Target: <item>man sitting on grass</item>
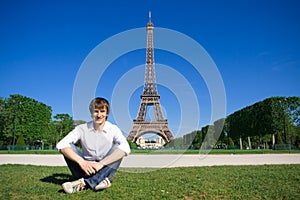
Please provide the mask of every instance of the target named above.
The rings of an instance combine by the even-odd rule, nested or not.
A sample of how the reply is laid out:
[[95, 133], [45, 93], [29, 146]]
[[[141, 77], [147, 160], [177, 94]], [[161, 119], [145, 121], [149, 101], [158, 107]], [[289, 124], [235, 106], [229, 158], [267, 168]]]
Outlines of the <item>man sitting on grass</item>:
[[[110, 110], [108, 101], [103, 98], [95, 98], [90, 102], [89, 109], [93, 120], [84, 124], [79, 125], [59, 142], [56, 147], [64, 156], [66, 162], [73, 176], [76, 181], [63, 183], [62, 186], [66, 193], [74, 193], [89, 187], [96, 191], [110, 187], [117, 170], [119, 167], [123, 157], [130, 153], [130, 148], [125, 137], [122, 134], [121, 130], [115, 125], [107, 121], [106, 122]], [[82, 153], [75, 145], [79, 140], [82, 148]]]

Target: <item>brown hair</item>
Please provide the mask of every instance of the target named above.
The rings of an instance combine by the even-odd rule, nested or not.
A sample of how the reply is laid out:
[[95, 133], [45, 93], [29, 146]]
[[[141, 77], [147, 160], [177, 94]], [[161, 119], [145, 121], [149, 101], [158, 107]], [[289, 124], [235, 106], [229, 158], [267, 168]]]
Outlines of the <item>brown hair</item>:
[[107, 112], [108, 115], [110, 111], [110, 106], [108, 100], [105, 99], [100, 97], [98, 97], [94, 99], [90, 102], [89, 108], [91, 115], [94, 111], [94, 109], [99, 109], [106, 108]]

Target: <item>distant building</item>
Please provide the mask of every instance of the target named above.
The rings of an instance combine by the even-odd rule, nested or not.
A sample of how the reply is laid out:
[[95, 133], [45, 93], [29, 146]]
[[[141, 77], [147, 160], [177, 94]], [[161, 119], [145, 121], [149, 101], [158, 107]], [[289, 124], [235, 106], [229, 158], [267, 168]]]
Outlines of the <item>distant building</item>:
[[139, 137], [136, 142], [136, 143], [140, 148], [145, 149], [158, 149], [163, 148], [163, 147], [165, 143], [164, 139], [163, 138], [159, 136], [160, 137], [158, 137], [154, 140], [149, 141], [142, 137]]

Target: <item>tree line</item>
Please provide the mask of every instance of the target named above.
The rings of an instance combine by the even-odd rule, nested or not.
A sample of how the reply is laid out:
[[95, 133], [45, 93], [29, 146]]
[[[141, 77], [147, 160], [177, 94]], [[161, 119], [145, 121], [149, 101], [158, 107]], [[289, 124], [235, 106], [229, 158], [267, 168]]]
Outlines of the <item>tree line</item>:
[[300, 148], [300, 97], [271, 97], [246, 107], [231, 114], [225, 118], [215, 121], [213, 125], [208, 125], [191, 133], [187, 134], [180, 138], [177, 138], [168, 145], [168, 147], [175, 148], [184, 148], [201, 149], [214, 148], [237, 148], [241, 149], [246, 148], [250, 149], [254, 148], [258, 149], [263, 148], [268, 149], [272, 148], [275, 149]]
[[[292, 147], [299, 148], [300, 142], [300, 97], [271, 97], [246, 107], [231, 114], [225, 118], [215, 121], [212, 125], [208, 125], [185, 135], [170, 142], [166, 146], [170, 148], [185, 148], [197, 149], [220, 148], [274, 148], [287, 147]], [[0, 148], [5, 149], [19, 147], [31, 149], [41, 148], [41, 144], [45, 147], [52, 149], [58, 141], [74, 128], [78, 124], [84, 123], [84, 121], [74, 121], [69, 114], [58, 114], [52, 117], [52, 111], [51, 107], [34, 99], [17, 94], [5, 99], [0, 97]]]
[[0, 149], [13, 149], [18, 148], [25, 149], [34, 149], [46, 147], [52, 149], [58, 141], [70, 131], [73, 129], [73, 120], [71, 116], [67, 114], [57, 114], [52, 118], [52, 108], [44, 103], [36, 101], [34, 99], [17, 94], [15, 94], [6, 99], [0, 97]]

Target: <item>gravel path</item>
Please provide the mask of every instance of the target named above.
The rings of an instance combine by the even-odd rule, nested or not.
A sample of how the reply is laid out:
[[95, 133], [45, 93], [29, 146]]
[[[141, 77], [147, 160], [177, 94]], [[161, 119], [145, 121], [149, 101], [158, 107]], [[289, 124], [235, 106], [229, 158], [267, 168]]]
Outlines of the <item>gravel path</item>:
[[[262, 154], [232, 155], [172, 155], [155, 155], [151, 154], [147, 155], [133, 154], [124, 158], [121, 167], [127, 168], [132, 168], [136, 167], [143, 168], [155, 168], [180, 167], [203, 166], [233, 165], [255, 165], [278, 164], [300, 164], [300, 154]], [[65, 162], [62, 155], [46, 155], [24, 154], [0, 154], [0, 165], [5, 164], [24, 164], [46, 166], [66, 166]]]

